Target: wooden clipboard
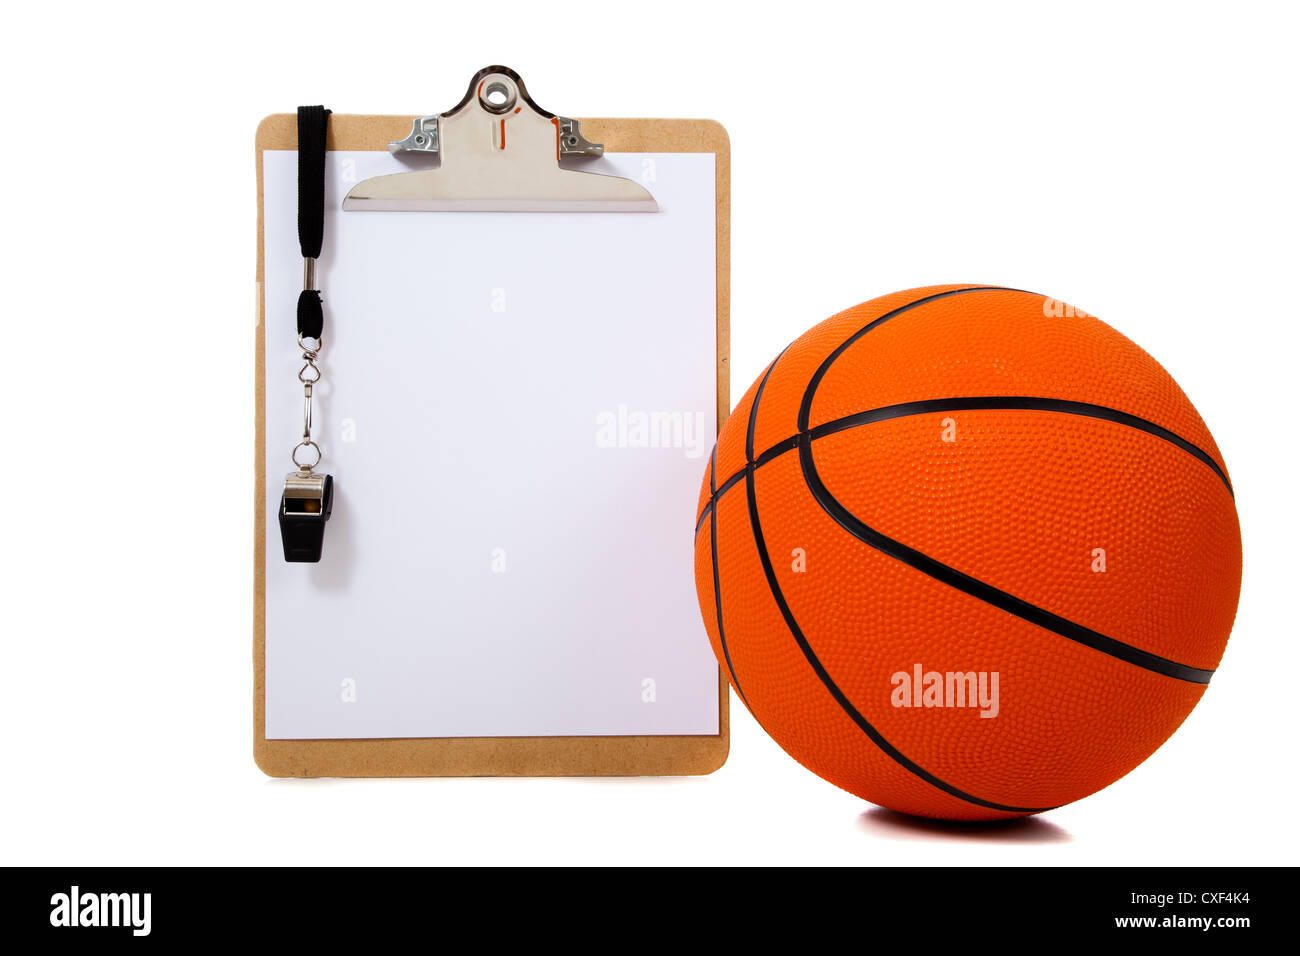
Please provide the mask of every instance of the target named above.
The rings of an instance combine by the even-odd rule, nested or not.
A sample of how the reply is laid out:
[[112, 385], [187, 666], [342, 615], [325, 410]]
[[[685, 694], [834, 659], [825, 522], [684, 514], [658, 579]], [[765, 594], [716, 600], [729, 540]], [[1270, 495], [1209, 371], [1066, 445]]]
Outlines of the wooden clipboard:
[[[258, 199], [256, 386], [254, 574], [254, 758], [261, 771], [274, 777], [668, 775], [708, 774], [725, 763], [729, 747], [728, 683], [718, 672], [719, 734], [704, 736], [447, 737], [443, 738], [270, 740], [266, 738], [266, 569], [265, 560], [267, 475], [265, 462], [266, 396], [263, 198], [263, 153], [267, 150], [297, 150], [297, 126], [294, 114], [270, 115], [259, 124], [255, 138]], [[716, 425], [720, 428], [729, 411], [729, 249], [730, 193], [729, 140], [721, 124], [707, 120], [612, 119], [579, 119], [584, 134], [603, 144], [607, 152], [658, 152], [713, 153], [716, 158]], [[403, 139], [412, 128], [412, 116], [334, 115], [330, 118], [327, 150], [384, 150], [387, 143]]]

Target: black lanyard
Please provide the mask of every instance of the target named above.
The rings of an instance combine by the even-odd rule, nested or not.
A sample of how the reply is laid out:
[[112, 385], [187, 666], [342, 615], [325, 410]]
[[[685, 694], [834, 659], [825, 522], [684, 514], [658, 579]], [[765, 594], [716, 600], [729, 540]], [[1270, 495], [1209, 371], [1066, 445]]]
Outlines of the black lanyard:
[[320, 105], [298, 108], [298, 233], [304, 262], [303, 289], [297, 302], [297, 334], [304, 364], [297, 375], [304, 390], [304, 420], [302, 437], [291, 454], [298, 471], [287, 474], [279, 514], [284, 557], [287, 562], [318, 562], [321, 557], [324, 527], [332, 508], [332, 476], [314, 472], [322, 457], [321, 449], [311, 436], [313, 387], [322, 377], [317, 363], [323, 344], [324, 317], [320, 293], [316, 286], [316, 266], [323, 244], [326, 145], [329, 111]]
[[323, 330], [323, 314], [320, 293], [315, 287], [314, 262], [321, 254], [323, 239], [326, 141], [329, 111], [322, 106], [298, 107], [298, 230], [301, 252], [305, 262], [310, 261], [311, 277], [305, 276], [304, 289], [300, 295], [297, 308], [297, 332], [301, 336], [319, 340]]

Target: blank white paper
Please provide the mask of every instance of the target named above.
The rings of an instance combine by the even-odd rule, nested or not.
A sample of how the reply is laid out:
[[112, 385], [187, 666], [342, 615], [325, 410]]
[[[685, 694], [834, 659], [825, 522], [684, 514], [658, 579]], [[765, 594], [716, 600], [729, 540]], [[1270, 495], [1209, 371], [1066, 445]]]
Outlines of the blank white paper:
[[342, 195], [359, 179], [410, 168], [385, 152], [329, 152], [324, 249], [317, 272], [327, 317], [313, 427], [336, 491], [319, 565], [284, 563], [277, 519], [282, 480], [303, 424], [294, 314], [303, 272], [296, 230], [296, 152], [264, 152], [266, 435], [266, 737], [275, 739], [491, 736], [717, 734], [718, 673], [693, 593], [693, 526], [698, 492], [712, 446], [715, 409], [715, 171], [713, 154], [610, 154], [592, 168], [643, 181], [661, 205], [659, 213], [450, 213], [341, 210]]

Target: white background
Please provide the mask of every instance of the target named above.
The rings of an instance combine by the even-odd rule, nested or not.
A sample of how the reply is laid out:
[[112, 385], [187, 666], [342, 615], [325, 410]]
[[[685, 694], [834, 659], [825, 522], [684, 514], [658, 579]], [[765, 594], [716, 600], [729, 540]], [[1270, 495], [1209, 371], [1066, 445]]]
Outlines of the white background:
[[[362, 4], [85, 5], [20, 5], [7, 12], [3, 80], [3, 470], [3, 861], [52, 864], [461, 862], [1238, 863], [1295, 861], [1296, 504], [1297, 180], [1295, 17], [1280, 4], [861, 4], [827, 5], [582, 4], [396, 5]], [[733, 397], [788, 340], [834, 311], [883, 293], [928, 283], [973, 281], [1033, 288], [1097, 314], [1153, 353], [1185, 388], [1214, 432], [1233, 476], [1244, 534], [1245, 580], [1237, 626], [1214, 684], [1176, 737], [1134, 773], [1102, 793], [1018, 827], [978, 831], [900, 821], [821, 781], [790, 760], [734, 705], [732, 759], [713, 777], [673, 780], [267, 780], [251, 762], [252, 449], [255, 195], [253, 133], [261, 116], [317, 101], [343, 112], [427, 113], [451, 107], [476, 68], [499, 61], [518, 69], [543, 107], [572, 116], [705, 116], [725, 123], [733, 147]]]

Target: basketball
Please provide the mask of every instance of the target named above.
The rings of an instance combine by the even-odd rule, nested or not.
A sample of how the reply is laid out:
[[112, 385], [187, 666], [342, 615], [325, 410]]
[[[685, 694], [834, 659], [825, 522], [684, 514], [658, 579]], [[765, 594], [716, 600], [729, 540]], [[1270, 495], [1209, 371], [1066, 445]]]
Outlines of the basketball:
[[868, 801], [907, 814], [966, 820], [1011, 818], [1059, 807], [1106, 787], [1145, 760], [1177, 729], [1203, 695], [1222, 657], [1236, 611], [1241, 575], [1240, 533], [1229, 474], [1207, 426], [1171, 376], [1142, 349], [1093, 316], [1038, 294], [997, 287], [959, 285], [914, 289], [865, 302], [819, 324], [787, 347], [744, 394], [719, 434], [703, 480], [695, 528], [695, 572], [700, 609], [717, 659], [740, 701], [783, 750], [819, 776]]

